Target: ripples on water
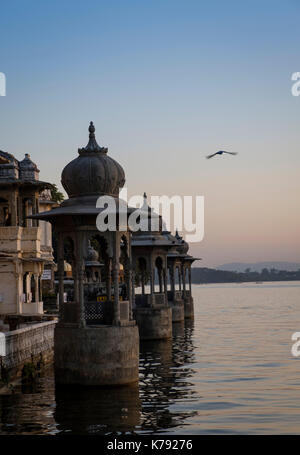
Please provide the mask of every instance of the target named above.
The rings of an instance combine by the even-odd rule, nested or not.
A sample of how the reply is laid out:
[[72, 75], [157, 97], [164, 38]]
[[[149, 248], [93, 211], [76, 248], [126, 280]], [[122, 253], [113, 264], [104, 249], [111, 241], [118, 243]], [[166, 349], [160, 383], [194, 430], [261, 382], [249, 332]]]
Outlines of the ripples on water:
[[300, 283], [239, 284], [194, 286], [195, 320], [173, 325], [173, 341], [145, 342], [140, 345], [140, 385], [120, 388], [92, 389], [55, 389], [52, 367], [30, 388], [18, 387], [13, 395], [0, 395], [0, 434], [55, 434], [59, 433], [94, 434], [119, 434], [123, 433], [156, 434], [272, 433], [300, 433], [300, 359], [291, 356], [291, 334], [300, 330], [300, 307], [299, 303]]

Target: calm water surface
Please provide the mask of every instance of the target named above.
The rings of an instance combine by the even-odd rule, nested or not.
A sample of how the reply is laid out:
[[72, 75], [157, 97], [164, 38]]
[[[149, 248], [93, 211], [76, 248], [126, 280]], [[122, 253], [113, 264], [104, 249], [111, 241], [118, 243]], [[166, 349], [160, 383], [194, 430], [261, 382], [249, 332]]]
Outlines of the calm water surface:
[[300, 358], [294, 358], [291, 354], [291, 335], [300, 329], [300, 282], [286, 283], [206, 285], [193, 287], [196, 320], [174, 325], [173, 341], [141, 343], [139, 385], [125, 388], [81, 390], [55, 390], [52, 367], [48, 369], [31, 389], [18, 387], [13, 395], [0, 395], [0, 434], [34, 434], [81, 433], [109, 434], [113, 433], [166, 434], [238, 434], [300, 433]]

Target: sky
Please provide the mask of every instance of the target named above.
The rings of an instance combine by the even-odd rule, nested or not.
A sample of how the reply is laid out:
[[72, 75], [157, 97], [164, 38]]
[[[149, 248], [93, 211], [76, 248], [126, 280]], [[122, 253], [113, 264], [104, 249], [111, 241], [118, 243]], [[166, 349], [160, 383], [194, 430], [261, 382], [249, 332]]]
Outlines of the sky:
[[[0, 18], [0, 71], [6, 74], [6, 97], [0, 97], [0, 149], [13, 154], [20, 160], [28, 152], [40, 168], [40, 179], [59, 184], [62, 168], [77, 155], [77, 148], [86, 145], [88, 123], [94, 121], [98, 143], [109, 148], [109, 154], [124, 167], [129, 194], [168, 195], [203, 195], [205, 199], [205, 234], [202, 242], [190, 244], [190, 252], [203, 260], [198, 266], [216, 266], [227, 262], [288, 261], [300, 262], [300, 213], [299, 208], [300, 180], [299, 175], [300, 97], [291, 96], [292, 74], [300, 71], [299, 25], [300, 0], [205, 1], [197, 0], [118, 0], [101, 1], [53, 0], [49, 2], [15, 0], [1, 5]], [[237, 156], [224, 156], [206, 160], [205, 156], [221, 149], [238, 152]]]

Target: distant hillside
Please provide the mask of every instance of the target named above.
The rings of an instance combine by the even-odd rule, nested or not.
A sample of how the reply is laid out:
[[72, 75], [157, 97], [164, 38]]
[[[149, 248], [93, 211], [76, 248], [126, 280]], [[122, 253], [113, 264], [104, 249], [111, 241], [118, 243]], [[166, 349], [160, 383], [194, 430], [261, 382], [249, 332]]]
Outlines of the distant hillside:
[[240, 272], [244, 272], [245, 270], [250, 268], [251, 271], [259, 272], [263, 269], [267, 268], [268, 269], [274, 269], [288, 271], [298, 271], [300, 268], [300, 263], [287, 262], [279, 261], [272, 261], [274, 262], [268, 261], [270, 262], [247, 263], [238, 262], [234, 263], [229, 263], [221, 265], [215, 268], [218, 270], [233, 271]]
[[300, 280], [300, 271], [280, 271], [273, 268], [269, 269], [265, 268], [260, 272], [250, 271], [244, 273], [206, 268], [202, 268], [192, 267], [192, 282], [196, 284], [213, 283], [226, 283], [255, 282], [280, 281], [291, 281]]

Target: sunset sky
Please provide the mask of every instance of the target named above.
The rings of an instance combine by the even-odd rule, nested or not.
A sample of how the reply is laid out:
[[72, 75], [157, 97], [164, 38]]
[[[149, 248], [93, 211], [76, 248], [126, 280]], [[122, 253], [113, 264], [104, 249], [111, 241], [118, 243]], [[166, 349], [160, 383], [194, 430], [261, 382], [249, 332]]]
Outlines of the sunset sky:
[[[78, 147], [86, 145], [89, 120], [94, 120], [98, 143], [109, 148], [109, 154], [123, 165], [126, 175], [126, 185], [130, 194], [205, 195], [205, 239], [199, 244], [191, 244], [191, 252], [203, 258], [202, 266], [212, 266], [235, 261], [300, 261], [300, 175], [300, 97], [293, 97], [291, 75], [300, 70], [299, 30], [300, 4], [298, 0], [209, 1], [191, 0], [124, 0], [94, 1], [56, 0], [49, 2], [20, 0], [0, 5], [0, 71], [7, 75], [7, 96], [0, 98], [0, 150], [14, 154], [19, 160], [28, 152], [40, 168], [40, 179], [60, 184], [61, 169], [76, 156]], [[237, 156], [220, 156], [206, 161], [205, 156], [220, 149], [238, 152]]]

